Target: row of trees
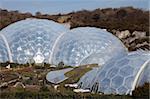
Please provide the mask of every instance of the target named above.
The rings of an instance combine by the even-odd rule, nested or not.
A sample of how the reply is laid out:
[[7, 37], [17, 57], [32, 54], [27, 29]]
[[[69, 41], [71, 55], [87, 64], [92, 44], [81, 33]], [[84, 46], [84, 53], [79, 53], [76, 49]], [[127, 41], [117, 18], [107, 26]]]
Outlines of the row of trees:
[[56, 20], [57, 18], [57, 16], [49, 15], [45, 14], [45, 15], [40, 14], [40, 12], [37, 12], [35, 16], [30, 13], [21, 13], [18, 11], [8, 11], [5, 9], [0, 9], [0, 29], [2, 29], [7, 26], [15, 22], [28, 18], [36, 18], [34, 17], [38, 18], [42, 18], [52, 20]]
[[81, 10], [83, 11], [74, 12], [67, 14], [63, 14], [53, 15], [43, 14], [39, 12], [37, 12], [35, 16], [30, 13], [21, 13], [17, 11], [9, 11], [2, 9], [0, 9], [0, 14], [1, 20], [0, 29], [1, 29], [14, 22], [27, 18], [33, 17], [46, 19], [58, 21], [59, 18], [65, 16], [69, 16], [63, 20], [65, 21], [63, 22], [70, 22], [71, 24], [71, 28], [73, 28], [81, 26], [91, 26], [103, 28], [110, 29], [110, 30], [114, 29], [121, 30], [125, 30], [127, 29], [131, 31], [139, 30], [140, 31], [146, 31], [148, 35], [149, 29], [149, 11], [144, 11], [140, 9], [136, 9], [132, 7], [125, 7], [123, 8], [116, 8], [112, 9], [112, 8], [101, 9], [97, 9], [93, 11]]
[[103, 28], [110, 30], [114, 29], [119, 30], [128, 30], [132, 32], [136, 30], [139, 31], [146, 31], [148, 36], [149, 28], [149, 11], [144, 11], [140, 9], [136, 9], [131, 7], [126, 7], [124, 8], [117, 8], [111, 9], [113, 8], [101, 9], [97, 9], [93, 11], [85, 11], [87, 10], [77, 12], [70, 15], [72, 15], [72, 16], [70, 20], [71, 22], [71, 26], [72, 28], [80, 26], [91, 26]]

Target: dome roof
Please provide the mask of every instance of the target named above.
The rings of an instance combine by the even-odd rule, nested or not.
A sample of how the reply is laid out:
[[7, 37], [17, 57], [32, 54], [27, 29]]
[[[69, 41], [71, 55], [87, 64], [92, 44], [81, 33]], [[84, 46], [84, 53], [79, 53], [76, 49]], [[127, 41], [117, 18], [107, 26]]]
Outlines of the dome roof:
[[[127, 94], [132, 93], [132, 92], [137, 85], [138, 84], [139, 84], [138, 82], [144, 83], [145, 82], [150, 81], [147, 75], [145, 78], [145, 75], [149, 72], [145, 69], [148, 68], [150, 68], [149, 66], [150, 66], [148, 62], [150, 61], [149, 58], [150, 54], [146, 52], [141, 52], [135, 51], [137, 52], [132, 52], [125, 56], [121, 58], [113, 58], [105, 64], [98, 69], [94, 77], [90, 75], [93, 75], [93, 73], [89, 73], [82, 77], [78, 84], [79, 84], [80, 87], [84, 89], [88, 88], [92, 91], [97, 92], [102, 92], [106, 94]], [[88, 82], [89, 83], [85, 82], [85, 78], [88, 79], [93, 79]], [[89, 85], [90, 86], [85, 86], [85, 85]], [[92, 77], [94, 78], [91, 78]]]
[[[121, 56], [128, 52], [120, 40], [116, 37], [110, 33], [101, 29], [96, 28], [92, 27], [80, 27], [78, 28], [73, 29], [67, 33], [63, 35], [62, 36], [55, 47], [55, 50], [52, 56], [52, 58], [53, 58], [51, 62], [55, 64], [58, 64], [56, 63], [62, 61], [66, 64], [73, 66], [88, 64], [93, 63], [99, 63], [99, 61], [100, 59], [102, 64], [103, 64], [114, 56]], [[98, 60], [92, 61], [85, 61], [90, 57], [94, 57]], [[97, 54], [99, 54], [99, 56], [94, 56]]]
[[[8, 60], [12, 62], [25, 63], [31, 58], [35, 57], [36, 60], [44, 59], [45, 62], [48, 62], [52, 49], [56, 39], [64, 32], [65, 32], [69, 29], [64, 26], [53, 21], [46, 20], [44, 19], [39, 19], [29, 18], [12, 24], [2, 30], [0, 34], [1, 39], [3, 42], [4, 43], [0, 43], [0, 47], [4, 45], [6, 46], [3, 48], [8, 49], [4, 52], [8, 53], [4, 56], [8, 58], [2, 58], [2, 60]], [[3, 52], [2, 55], [4, 55]], [[36, 57], [37, 55], [37, 59]]]
[[[77, 28], [70, 30], [63, 25], [49, 20], [43, 19], [39, 19], [29, 18], [12, 24], [1, 30], [0, 35], [0, 61], [4, 62], [5, 61], [15, 62], [22, 63], [26, 63], [32, 60], [33, 60], [37, 63], [40, 63], [45, 62], [50, 63], [57, 64], [62, 61], [67, 65], [68, 65], [76, 66], [81, 64], [98, 63], [100, 59], [102, 64], [103, 63], [112, 58], [109, 56], [118, 56], [122, 55], [127, 52], [126, 48], [124, 46], [121, 42], [120, 40], [110, 33], [98, 28], [84, 27]], [[93, 61], [89, 62], [87, 61], [91, 55], [97, 54], [98, 52], [99, 54], [98, 60]]]
[[72, 70], [74, 68], [68, 68], [66, 69], [58, 70], [54, 71], [50, 71], [46, 76], [46, 79], [50, 82], [54, 84], [56, 84], [60, 83], [65, 80], [69, 78], [65, 76], [65, 72], [66, 73]]

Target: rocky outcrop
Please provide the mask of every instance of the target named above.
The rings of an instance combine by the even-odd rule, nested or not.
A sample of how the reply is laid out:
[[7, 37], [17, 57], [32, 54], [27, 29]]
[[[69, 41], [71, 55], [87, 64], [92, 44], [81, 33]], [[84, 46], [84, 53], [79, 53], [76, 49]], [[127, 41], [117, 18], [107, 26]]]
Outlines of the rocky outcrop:
[[118, 37], [125, 45], [129, 50], [130, 51], [136, 50], [139, 49], [150, 50], [150, 46], [149, 41], [150, 37], [146, 35], [146, 32], [137, 31], [131, 32], [128, 30], [122, 31], [112, 30], [112, 33]]

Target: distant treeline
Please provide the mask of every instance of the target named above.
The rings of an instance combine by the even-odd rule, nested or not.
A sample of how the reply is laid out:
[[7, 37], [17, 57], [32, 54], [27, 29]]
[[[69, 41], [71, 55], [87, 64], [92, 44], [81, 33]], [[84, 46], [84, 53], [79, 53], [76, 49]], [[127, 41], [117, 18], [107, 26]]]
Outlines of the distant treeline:
[[70, 13], [66, 14], [51, 15], [45, 14], [38, 12], [34, 15], [33, 15], [30, 13], [21, 13], [18, 11], [9, 11], [2, 9], [0, 9], [0, 13], [1, 19], [0, 29], [1, 29], [9, 25], [10, 24], [23, 19], [33, 17], [38, 18], [42, 18], [51, 20], [58, 21], [63, 23], [68, 22], [71, 24], [71, 28], [73, 28], [81, 26], [91, 26], [96, 27], [105, 28], [109, 30], [115, 29], [118, 30], [128, 30], [132, 32], [136, 30], [139, 31], [145, 31], [148, 35], [149, 29], [149, 11], [145, 11], [140, 9], [136, 9], [132, 7], [125, 7], [121, 8], [114, 8], [98, 9], [91, 11], [84, 10]]

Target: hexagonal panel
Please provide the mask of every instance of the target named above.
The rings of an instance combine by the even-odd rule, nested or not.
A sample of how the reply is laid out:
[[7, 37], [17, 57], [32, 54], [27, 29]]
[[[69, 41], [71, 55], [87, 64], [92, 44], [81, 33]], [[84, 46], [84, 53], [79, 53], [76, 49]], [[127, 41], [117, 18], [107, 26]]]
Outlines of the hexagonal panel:
[[125, 77], [126, 76], [133, 75], [134, 70], [135, 69], [130, 66], [128, 65], [124, 67], [120, 69], [120, 70], [119, 74]]
[[112, 80], [111, 86], [114, 88], [119, 88], [123, 83], [123, 79], [124, 81], [123, 77], [119, 76], [115, 76]]
[[117, 76], [117, 74], [119, 70], [117, 67], [114, 67], [108, 71], [107, 77], [110, 78], [114, 77], [116, 74]]
[[123, 94], [127, 94], [125, 93], [129, 90], [123, 86], [122, 86], [117, 90], [119, 92], [117, 93]]

